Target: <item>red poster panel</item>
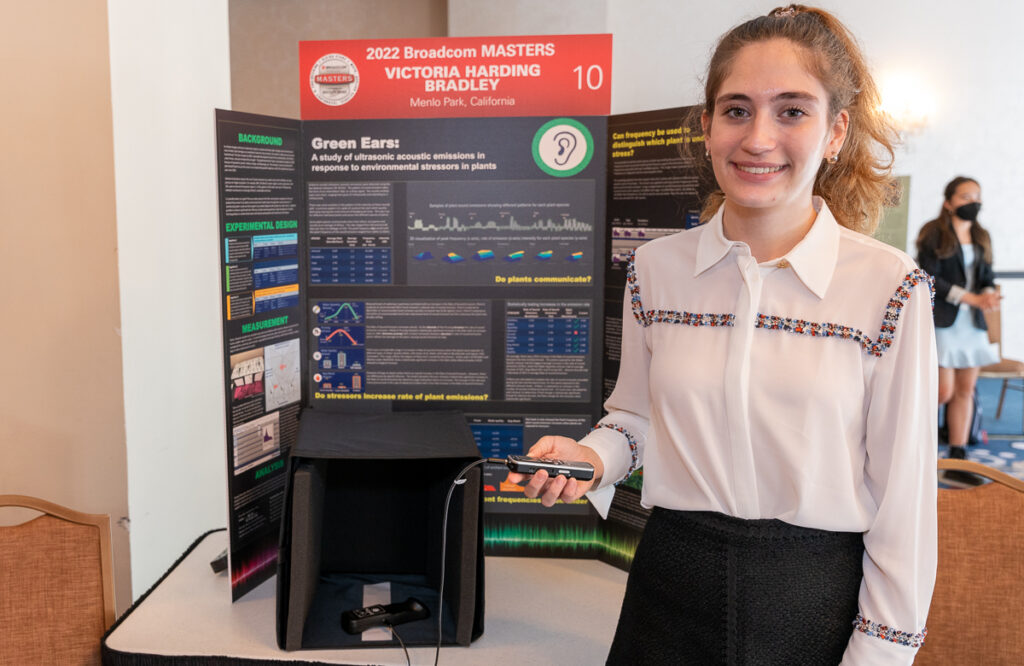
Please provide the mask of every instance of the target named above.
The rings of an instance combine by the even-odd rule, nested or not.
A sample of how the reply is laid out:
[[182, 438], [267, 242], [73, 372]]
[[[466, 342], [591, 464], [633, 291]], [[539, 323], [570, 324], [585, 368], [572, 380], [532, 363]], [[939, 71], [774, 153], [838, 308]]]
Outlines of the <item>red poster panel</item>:
[[315, 41], [299, 42], [301, 115], [304, 120], [397, 118], [572, 115], [591, 116], [608, 115], [610, 106], [612, 36], [608, 34], [578, 35]]

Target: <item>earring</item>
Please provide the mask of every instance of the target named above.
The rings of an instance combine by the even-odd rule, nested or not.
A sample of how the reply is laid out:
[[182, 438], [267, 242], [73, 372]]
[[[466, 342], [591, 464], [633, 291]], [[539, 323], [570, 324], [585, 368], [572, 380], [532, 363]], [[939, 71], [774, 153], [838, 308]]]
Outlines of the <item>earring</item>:
[[706, 159], [710, 159], [710, 152], [708, 148], [706, 148], [705, 151], [705, 157]]
[[838, 153], [827, 158], [827, 162], [831, 165], [833, 165], [837, 163], [839, 159], [838, 154]]

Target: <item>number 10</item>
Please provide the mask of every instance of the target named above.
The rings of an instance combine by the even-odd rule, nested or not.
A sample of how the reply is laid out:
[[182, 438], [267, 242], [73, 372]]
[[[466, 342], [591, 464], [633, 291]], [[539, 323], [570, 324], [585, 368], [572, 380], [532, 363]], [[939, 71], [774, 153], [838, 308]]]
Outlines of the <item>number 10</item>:
[[[591, 65], [586, 70], [586, 85], [591, 90], [599, 90], [603, 84], [603, 69], [598, 65]], [[577, 74], [577, 89], [582, 90], [584, 82], [584, 77], [583, 66], [578, 66], [571, 70]]]

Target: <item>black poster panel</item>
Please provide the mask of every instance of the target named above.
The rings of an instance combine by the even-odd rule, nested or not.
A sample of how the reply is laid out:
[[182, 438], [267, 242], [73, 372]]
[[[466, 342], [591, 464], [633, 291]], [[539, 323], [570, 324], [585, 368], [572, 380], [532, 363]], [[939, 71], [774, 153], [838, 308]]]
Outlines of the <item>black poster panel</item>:
[[217, 147], [220, 200], [219, 222], [222, 258], [222, 295], [230, 542], [229, 559], [233, 600], [239, 598], [275, 572], [287, 453], [296, 440], [298, 414], [303, 398], [302, 363], [305, 353], [304, 265], [306, 216], [301, 167], [300, 122], [292, 120], [217, 110]]
[[[604, 339], [602, 361], [602, 399], [607, 399], [614, 388], [620, 365], [622, 327], [631, 324], [622, 317], [626, 282], [625, 273], [630, 253], [645, 242], [697, 226], [704, 198], [713, 186], [713, 177], [704, 156], [704, 139], [700, 123], [700, 107], [679, 107], [670, 109], [611, 116], [608, 123], [607, 186], [607, 257], [606, 262]], [[641, 467], [618, 489], [607, 517], [602, 526], [604, 548], [598, 558], [628, 570], [650, 511], [639, 504], [643, 471]]]
[[[582, 437], [597, 418], [603, 313], [606, 118], [562, 117], [328, 121], [306, 121], [303, 126], [305, 180], [308, 205], [308, 389], [313, 409], [360, 412], [459, 408], [465, 413], [483, 456], [500, 457], [523, 452], [545, 433]], [[528, 554], [571, 530], [595, 530], [594, 514], [585, 500], [549, 511], [504, 481], [506, 470], [489, 466], [484, 472], [485, 544], [489, 552]]]
[[613, 389], [618, 372], [626, 264], [631, 252], [647, 241], [699, 225], [699, 216], [704, 197], [714, 183], [705, 159], [699, 105], [611, 116], [608, 120], [607, 187], [607, 249], [605, 288], [605, 332], [603, 360], [603, 399], [607, 399]]
[[496, 407], [589, 413], [599, 384], [594, 340], [600, 339], [604, 202], [604, 118], [467, 118], [449, 119], [350, 121], [307, 121], [303, 126], [309, 221], [310, 388], [312, 407], [345, 410], [459, 408], [468, 411], [493, 411]]

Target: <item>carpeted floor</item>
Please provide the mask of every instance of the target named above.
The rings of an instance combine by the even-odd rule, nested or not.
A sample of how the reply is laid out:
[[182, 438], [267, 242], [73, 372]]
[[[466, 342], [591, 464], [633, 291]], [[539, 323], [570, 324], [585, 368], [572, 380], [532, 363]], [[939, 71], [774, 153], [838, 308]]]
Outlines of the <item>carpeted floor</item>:
[[[1024, 416], [1024, 391], [1020, 390], [1022, 384], [1020, 380], [1010, 382], [1011, 387], [1007, 390], [1000, 419], [996, 418], [999, 397], [1002, 381], [991, 379], [980, 379], [978, 385], [979, 401], [982, 407], [983, 417], [983, 428], [991, 435], [1000, 435], [1024, 437], [1024, 426], [1021, 421]], [[1012, 388], [1015, 384], [1019, 388]]]
[[[982, 427], [987, 435], [987, 441], [968, 447], [968, 459], [993, 467], [1010, 475], [1024, 480], [1024, 407], [1024, 396], [1020, 390], [1008, 390], [1006, 395], [1000, 419], [996, 417], [1001, 381], [989, 379], [980, 379], [978, 385], [979, 401], [982, 407]], [[940, 442], [939, 457], [947, 457], [948, 447]], [[957, 486], [961, 484], [943, 482], [939, 485]]]

